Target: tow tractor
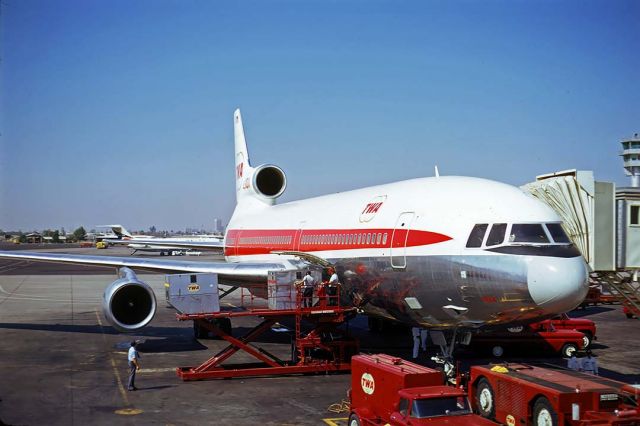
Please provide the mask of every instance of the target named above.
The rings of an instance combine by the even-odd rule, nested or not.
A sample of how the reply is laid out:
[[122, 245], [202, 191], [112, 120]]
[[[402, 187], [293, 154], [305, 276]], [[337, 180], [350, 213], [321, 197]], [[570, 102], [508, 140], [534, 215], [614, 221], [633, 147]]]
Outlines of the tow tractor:
[[[639, 407], [640, 387], [588, 374], [558, 368], [554, 369], [522, 364], [499, 364], [484, 366], [472, 366], [468, 373], [458, 375], [455, 385], [445, 385], [445, 378], [442, 372], [384, 354], [354, 356], [351, 361], [352, 369], [351, 388], [348, 392], [350, 404], [349, 426], [372, 425], [487, 425], [528, 426], [533, 425], [556, 426], [640, 426], [640, 411]], [[465, 390], [472, 396], [470, 405]]]
[[569, 370], [552, 369], [522, 364], [504, 364], [489, 366], [472, 366], [470, 370], [469, 381], [473, 407], [483, 417], [511, 426], [519, 425], [576, 426], [606, 425], [625, 426], [640, 426], [637, 389], [630, 385], [601, 377]]

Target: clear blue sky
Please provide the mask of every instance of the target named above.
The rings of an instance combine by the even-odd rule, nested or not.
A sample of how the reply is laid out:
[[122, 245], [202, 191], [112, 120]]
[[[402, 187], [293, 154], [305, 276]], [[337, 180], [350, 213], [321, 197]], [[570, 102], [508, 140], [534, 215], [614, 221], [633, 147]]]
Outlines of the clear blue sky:
[[232, 113], [241, 107], [253, 164], [276, 163], [286, 171], [289, 183], [283, 201], [432, 174], [437, 163], [441, 174], [480, 176], [518, 185], [533, 180], [537, 174], [571, 168], [594, 170], [597, 179], [627, 185], [619, 156], [620, 140], [640, 131], [640, 1], [348, 1], [164, 1], [160, 0], [58, 1], [2, 0], [1, 30], [0, 229], [21, 230], [121, 223], [132, 229], [210, 227], [217, 216], [227, 222], [234, 206]]

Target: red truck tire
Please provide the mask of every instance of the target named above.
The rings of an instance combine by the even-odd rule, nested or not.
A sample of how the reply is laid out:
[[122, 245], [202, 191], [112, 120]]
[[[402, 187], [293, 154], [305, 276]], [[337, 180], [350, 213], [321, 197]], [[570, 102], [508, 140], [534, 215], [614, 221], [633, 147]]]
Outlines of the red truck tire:
[[494, 420], [495, 416], [495, 394], [489, 382], [485, 378], [481, 378], [478, 382], [476, 388], [475, 396], [479, 414], [483, 417]]
[[534, 405], [533, 416], [533, 425], [558, 426], [558, 418], [557, 414], [553, 409], [551, 405], [546, 397], [541, 397], [536, 400]]
[[348, 426], [361, 426], [361, 422], [360, 419], [356, 413], [352, 413], [349, 418]]
[[563, 357], [570, 358], [574, 353], [578, 351], [578, 346], [574, 343], [568, 343], [564, 344], [561, 350], [561, 353]]

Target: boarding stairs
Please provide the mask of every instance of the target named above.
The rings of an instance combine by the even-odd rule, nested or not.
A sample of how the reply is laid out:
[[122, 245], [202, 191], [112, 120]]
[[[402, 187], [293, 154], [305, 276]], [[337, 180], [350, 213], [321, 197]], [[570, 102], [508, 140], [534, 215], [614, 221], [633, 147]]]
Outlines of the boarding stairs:
[[619, 272], [598, 272], [590, 274], [589, 284], [602, 287], [602, 290], [607, 290], [617, 301], [627, 308], [629, 312], [636, 316], [640, 316], [640, 283], [632, 280], [632, 274], [624, 270]]

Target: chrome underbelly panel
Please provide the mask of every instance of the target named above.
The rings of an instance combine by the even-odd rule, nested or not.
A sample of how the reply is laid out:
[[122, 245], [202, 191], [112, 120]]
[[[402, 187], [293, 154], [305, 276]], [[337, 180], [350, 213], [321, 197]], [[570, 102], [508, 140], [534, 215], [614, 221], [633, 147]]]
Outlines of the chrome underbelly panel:
[[534, 318], [543, 314], [533, 301], [527, 286], [527, 265], [524, 257], [511, 255], [495, 256], [406, 256], [406, 268], [398, 269], [391, 266], [390, 257], [347, 259], [333, 259], [342, 281], [342, 295], [369, 314], [387, 317], [403, 322], [432, 327], [476, 326]]

